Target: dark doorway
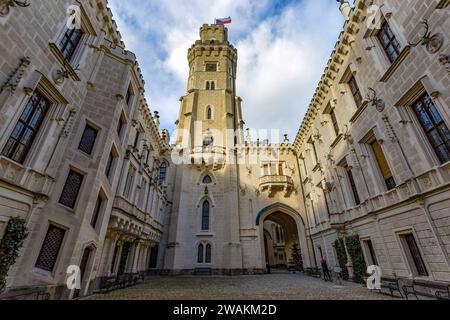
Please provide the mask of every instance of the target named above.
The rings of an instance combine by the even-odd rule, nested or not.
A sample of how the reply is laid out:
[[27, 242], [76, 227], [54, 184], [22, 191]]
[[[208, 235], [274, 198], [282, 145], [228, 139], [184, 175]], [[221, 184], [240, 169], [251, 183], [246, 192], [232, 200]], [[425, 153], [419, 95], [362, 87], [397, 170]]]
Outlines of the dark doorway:
[[123, 245], [122, 252], [120, 259], [118, 273], [118, 275], [122, 275], [124, 274], [126, 270], [129, 253], [131, 245], [131, 243], [127, 242], [126, 241]]
[[[91, 248], [86, 248], [83, 253], [83, 255], [80, 264], [80, 277], [81, 289], [83, 288], [83, 284], [87, 268], [89, 260], [91, 253]], [[74, 291], [74, 295], [73, 298], [78, 298], [80, 295], [81, 290], [77, 289]]]
[[154, 247], [152, 247], [150, 255], [149, 264], [149, 269], [153, 269], [157, 268], [157, 261], [159, 248], [159, 244], [158, 244]]

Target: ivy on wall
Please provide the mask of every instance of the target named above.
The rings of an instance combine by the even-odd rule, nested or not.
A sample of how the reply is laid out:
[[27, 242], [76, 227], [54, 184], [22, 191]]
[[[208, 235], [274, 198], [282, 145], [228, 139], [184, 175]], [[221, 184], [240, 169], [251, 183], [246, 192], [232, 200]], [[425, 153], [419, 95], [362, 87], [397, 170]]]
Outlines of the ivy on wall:
[[345, 281], [349, 279], [349, 275], [348, 270], [346, 265], [348, 261], [345, 249], [343, 240], [341, 239], [340, 239], [335, 241], [335, 247], [339, 264], [339, 265], [342, 270], [342, 274], [341, 272], [342, 277]]
[[8, 222], [3, 239], [0, 242], [0, 291], [4, 288], [6, 284], [6, 278], [9, 270], [11, 266], [15, 263], [20, 249], [23, 245], [24, 241], [28, 235], [28, 233], [25, 225], [26, 221], [18, 217], [14, 217], [16, 218], [11, 218]]
[[354, 281], [360, 283], [364, 283], [363, 277], [367, 276], [366, 275], [366, 265], [359, 237], [358, 235], [354, 235], [345, 238], [345, 243], [347, 247], [348, 252], [351, 258], [353, 263]]

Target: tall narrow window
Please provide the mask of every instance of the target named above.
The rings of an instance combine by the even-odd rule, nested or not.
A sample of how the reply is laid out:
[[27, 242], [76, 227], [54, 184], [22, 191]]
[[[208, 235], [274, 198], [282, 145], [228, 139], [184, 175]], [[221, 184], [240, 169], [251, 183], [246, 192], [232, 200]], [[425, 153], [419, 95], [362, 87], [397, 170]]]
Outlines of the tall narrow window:
[[425, 94], [416, 101], [413, 105], [413, 109], [429, 141], [440, 161], [443, 163], [450, 161], [450, 132], [442, 117], [428, 94]]
[[369, 239], [370, 240], [365, 240], [363, 243], [365, 244], [370, 261], [368, 261], [368, 264], [371, 265], [378, 265], [378, 264], [374, 248], [371, 240]]
[[206, 90], [210, 90], [210, 83], [208, 80], [206, 83]]
[[327, 196], [327, 194], [324, 189], [322, 189], [321, 187], [323, 196], [326, 212], [328, 219], [330, 216], [330, 208]]
[[359, 89], [358, 85], [354, 76], [352, 75], [348, 83], [350, 87], [351, 92], [357, 107], [358, 108], [362, 105], [363, 99]]
[[314, 226], [318, 225], [317, 224], [316, 212], [315, 211], [314, 202], [311, 198], [311, 206], [314, 223]]
[[215, 83], [213, 80], [211, 83], [211, 90], [215, 90]]
[[203, 178], [202, 183], [205, 184], [211, 184], [212, 182], [212, 180], [210, 176], [208, 175], [207, 175]]
[[207, 109], [207, 120], [212, 120], [212, 108], [208, 106]]
[[203, 244], [199, 244], [198, 248], [197, 257], [197, 262], [199, 263], [203, 263], [204, 259], [203, 260], [204, 256], [204, 246]]
[[210, 228], [210, 205], [208, 201], [206, 201], [203, 203], [202, 210], [202, 231], [208, 231]]
[[429, 275], [424, 262], [416, 241], [413, 234], [405, 234], [400, 237], [406, 250], [407, 257], [410, 262], [412, 268], [413, 273], [418, 276], [427, 276]]
[[80, 29], [73, 28], [71, 29], [67, 29], [63, 37], [60, 42], [60, 49], [64, 57], [69, 61], [71, 60], [81, 40], [83, 35], [83, 31]]
[[355, 203], [356, 205], [360, 205], [360, 200], [356, 185], [352, 171], [352, 169], [348, 166], [346, 166], [345, 169], [346, 170], [350, 185], [354, 197]]
[[72, 170], [70, 171], [63, 189], [59, 202], [65, 206], [73, 209], [75, 206], [81, 187], [84, 177], [83, 175], [76, 172]]
[[162, 185], [166, 182], [167, 170], [167, 164], [164, 162], [163, 162], [160, 167], [159, 174], [159, 184]]
[[111, 151], [108, 158], [107, 165], [105, 170], [105, 174], [108, 179], [111, 180], [112, 176], [112, 173], [115, 160], [115, 157], [112, 150]]
[[80, 150], [87, 154], [91, 155], [98, 133], [98, 131], [89, 125], [86, 125], [85, 129], [82, 136], [79, 146], [79, 150]]
[[211, 263], [212, 259], [212, 248], [211, 244], [207, 244], [206, 246], [205, 259], [205, 263]]
[[35, 91], [25, 107], [25, 108], [5, 146], [2, 152], [3, 155], [19, 163], [23, 164], [33, 142], [36, 137], [44, 119], [50, 106], [50, 102], [39, 92]]
[[36, 263], [35, 267], [46, 271], [53, 272], [65, 234], [65, 230], [54, 226], [50, 225], [43, 243]]
[[129, 199], [131, 195], [131, 191], [133, 186], [136, 169], [132, 166], [130, 166], [125, 183], [124, 194], [125, 197]]
[[125, 126], [125, 121], [122, 115], [119, 119], [118, 125], [117, 128], [117, 133], [119, 137], [122, 137], [123, 130]]
[[387, 56], [391, 63], [395, 61], [399, 55], [401, 51], [401, 46], [396, 38], [389, 25], [387, 21], [384, 21], [384, 22], [380, 30], [377, 35], [378, 38]]
[[314, 142], [312, 138], [312, 136], [308, 141], [308, 142], [311, 146], [313, 153], [315, 164], [319, 163], [318, 162], [318, 157], [316, 147]]
[[128, 87], [125, 100], [127, 105], [130, 106], [131, 106], [132, 99], [134, 94], [133, 91], [131, 83], [130, 83], [129, 87]]
[[340, 135], [339, 134], [339, 130], [340, 132], [339, 126], [334, 109], [330, 112], [330, 116], [332, 121], [333, 126], [336, 136]]
[[97, 224], [102, 208], [103, 200], [100, 195], [99, 195], [97, 199], [91, 221], [91, 226], [94, 228], [96, 228]]
[[284, 164], [285, 166], [284, 162], [280, 162], [278, 165], [278, 175], [280, 176], [284, 176]]
[[380, 170], [382, 176], [388, 189], [389, 190], [390, 190], [396, 187], [396, 183], [383, 152], [380, 144], [376, 139], [371, 145], [373, 151], [375, 156], [376, 161]]
[[136, 132], [134, 143], [133, 146], [136, 150], [138, 147], [140, 137], [140, 133], [137, 129]]

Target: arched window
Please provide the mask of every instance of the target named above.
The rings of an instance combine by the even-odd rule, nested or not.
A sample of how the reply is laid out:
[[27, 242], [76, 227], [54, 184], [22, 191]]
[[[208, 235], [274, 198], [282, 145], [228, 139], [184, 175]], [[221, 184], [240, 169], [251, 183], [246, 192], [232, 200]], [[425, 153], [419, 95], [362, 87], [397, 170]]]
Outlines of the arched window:
[[199, 244], [198, 249], [198, 253], [197, 262], [199, 263], [203, 263], [204, 249], [204, 248], [203, 244]]
[[164, 162], [163, 162], [160, 167], [159, 174], [159, 181], [160, 185], [162, 185], [164, 184], [166, 180], [167, 170], [167, 164]]
[[212, 120], [212, 109], [209, 105], [207, 108], [207, 116], [206, 114], [207, 120]]
[[211, 90], [215, 90], [215, 83], [213, 80], [211, 83]]
[[202, 183], [205, 184], [211, 184], [212, 182], [212, 180], [210, 176], [208, 175], [207, 175], [203, 178]]
[[211, 253], [212, 249], [211, 244], [207, 244], [206, 247], [205, 259], [205, 263], [211, 263], [211, 259], [212, 251]]
[[206, 201], [203, 203], [202, 210], [202, 231], [208, 231], [210, 226], [210, 205], [208, 201]]
[[210, 83], [208, 80], [206, 83], [206, 90], [210, 90]]

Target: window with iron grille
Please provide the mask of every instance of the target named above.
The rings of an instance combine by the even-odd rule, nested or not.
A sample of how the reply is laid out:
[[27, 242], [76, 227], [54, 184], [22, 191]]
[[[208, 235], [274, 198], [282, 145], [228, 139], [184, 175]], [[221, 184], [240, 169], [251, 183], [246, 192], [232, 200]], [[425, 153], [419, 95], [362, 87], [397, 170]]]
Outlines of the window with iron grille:
[[428, 94], [425, 94], [416, 101], [412, 106], [415, 113], [429, 141], [441, 163], [444, 163], [450, 160], [450, 132], [441, 115], [437, 109], [434, 103], [431, 99]]
[[117, 133], [120, 138], [122, 135], [123, 130], [125, 126], [125, 121], [122, 115], [119, 119], [119, 120], [117, 128]]
[[53, 272], [58, 256], [64, 237], [66, 230], [50, 225], [45, 238], [38, 257], [35, 267], [46, 271]]
[[25, 107], [4, 148], [3, 149], [2, 154], [14, 161], [23, 164], [30, 149], [36, 137], [51, 104], [39, 91], [35, 91]]
[[99, 217], [102, 209], [103, 200], [99, 195], [96, 202], [96, 203], [91, 221], [91, 226], [94, 228], [96, 228], [98, 220]]
[[60, 42], [60, 49], [65, 58], [69, 61], [71, 60], [74, 54], [76, 49], [80, 43], [81, 40], [83, 35], [83, 31], [80, 29], [73, 28], [71, 29], [67, 29], [63, 37]]
[[98, 130], [97, 130], [89, 125], [86, 125], [85, 129], [84, 131], [79, 145], [79, 149], [87, 154], [91, 155], [98, 134]]
[[351, 92], [357, 107], [358, 108], [362, 105], [363, 99], [359, 89], [358, 85], [354, 76], [353, 77], [353, 74], [348, 83], [350, 87]]
[[378, 38], [387, 56], [391, 63], [395, 61], [398, 57], [401, 51], [401, 46], [391, 29], [387, 21], [385, 21], [377, 35]]
[[208, 201], [206, 201], [203, 203], [202, 210], [202, 231], [208, 231], [210, 227], [210, 205]]
[[74, 209], [78, 196], [84, 177], [83, 175], [76, 172], [72, 170], [70, 170], [69, 174], [62, 192], [59, 202], [65, 206]]

